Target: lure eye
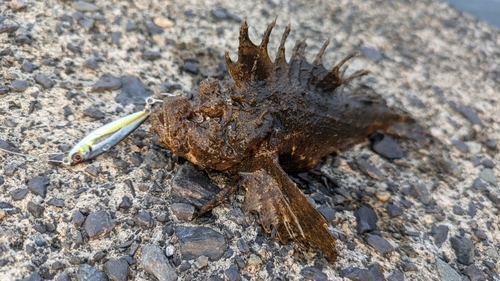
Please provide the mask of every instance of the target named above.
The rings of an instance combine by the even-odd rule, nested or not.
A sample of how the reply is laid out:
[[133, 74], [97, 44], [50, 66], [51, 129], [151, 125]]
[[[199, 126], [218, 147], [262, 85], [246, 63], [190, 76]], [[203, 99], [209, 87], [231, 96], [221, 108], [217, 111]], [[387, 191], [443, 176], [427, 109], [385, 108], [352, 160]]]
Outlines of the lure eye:
[[77, 163], [81, 162], [82, 160], [82, 156], [78, 153], [77, 153], [72, 156], [72, 160]]

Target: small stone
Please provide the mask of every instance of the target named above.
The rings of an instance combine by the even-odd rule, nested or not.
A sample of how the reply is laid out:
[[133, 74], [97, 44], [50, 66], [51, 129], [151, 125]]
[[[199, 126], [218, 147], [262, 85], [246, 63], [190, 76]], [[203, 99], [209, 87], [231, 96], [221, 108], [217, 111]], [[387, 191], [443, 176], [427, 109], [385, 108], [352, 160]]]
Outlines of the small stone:
[[172, 203], [172, 211], [176, 218], [182, 221], [191, 221], [193, 218], [195, 214], [195, 208], [193, 205], [185, 203]]
[[477, 114], [475, 110], [470, 107], [466, 106], [461, 106], [454, 108], [459, 112], [473, 124], [480, 124], [482, 123], [480, 118]]
[[328, 276], [319, 268], [315, 266], [309, 266], [311, 267], [306, 267], [301, 270], [300, 274], [305, 278], [309, 280], [320, 281], [326, 281], [328, 280]]
[[106, 211], [102, 210], [89, 214], [86, 219], [84, 225], [84, 230], [86, 231], [90, 238], [98, 238], [113, 230], [112, 229], [116, 226], [116, 222], [112, 219]]
[[408, 272], [418, 272], [418, 267], [413, 263], [403, 263], [402, 266], [403, 267], [403, 271]]
[[54, 82], [48, 77], [44, 74], [43, 73], [39, 73], [34, 76], [36, 82], [46, 89], [47, 89], [51, 88], [54, 84]]
[[170, 281], [177, 280], [177, 275], [175, 271], [170, 264], [168, 260], [163, 253], [163, 251], [157, 246], [153, 244], [146, 244], [141, 247], [142, 256], [140, 260], [141, 262], [141, 267], [148, 273], [156, 277], [160, 281]]
[[14, 201], [18, 201], [23, 199], [26, 195], [28, 191], [28, 189], [24, 188], [17, 188], [19, 189], [12, 190], [10, 193], [11, 196]]
[[410, 191], [410, 195], [415, 198], [419, 199], [422, 204], [427, 205], [428, 205], [431, 203], [432, 199], [432, 197], [428, 190], [425, 186], [421, 184], [416, 184], [418, 185], [411, 186]]
[[390, 192], [384, 191], [377, 191], [375, 195], [376, 198], [380, 201], [385, 203], [386, 202], [391, 198], [391, 196]]
[[64, 207], [65, 204], [64, 199], [56, 198], [52, 198], [47, 201], [48, 206], [49, 205], [55, 206], [58, 207], [62, 207], [60, 208]]
[[468, 276], [470, 280], [471, 281], [485, 281], [486, 279], [485, 275], [484, 274], [480, 268], [474, 264], [470, 264], [472, 265], [467, 266], [464, 271], [464, 275]]
[[496, 178], [492, 169], [484, 168], [479, 174], [479, 178], [493, 185], [493, 186], [497, 186], [498, 184], [498, 182]]
[[144, 211], [140, 211], [134, 218], [135, 222], [139, 225], [149, 228], [153, 227], [153, 221], [150, 212]]
[[206, 256], [213, 261], [220, 259], [226, 250], [226, 242], [224, 237], [222, 234], [207, 227], [199, 226], [201, 227], [194, 227], [178, 226], [176, 229], [176, 233], [179, 240], [181, 254], [183, 260], [195, 259], [202, 255]]
[[23, 64], [22, 67], [22, 69], [29, 73], [31, 73], [35, 70], [39, 68], [39, 66], [35, 64], [31, 63], [31, 62], [26, 60]]
[[78, 210], [74, 212], [73, 215], [72, 219], [75, 224], [75, 225], [80, 226], [84, 223], [85, 220], [85, 216]]
[[368, 267], [368, 269], [363, 269], [356, 267], [350, 266], [347, 268], [343, 269], [339, 271], [339, 275], [342, 277], [346, 277], [352, 280], [358, 281], [379, 281], [384, 280], [384, 276], [383, 274], [382, 267], [378, 264], [373, 264]]
[[137, 25], [134, 23], [130, 21], [128, 21], [126, 25], [126, 27], [125, 27], [127, 32], [135, 30], [137, 30]]
[[466, 143], [460, 140], [456, 139], [457, 140], [453, 140], [452, 143], [458, 150], [464, 153], [470, 152], [469, 151], [469, 149]]
[[404, 281], [404, 275], [400, 270], [396, 270], [395, 272], [387, 277], [387, 281]]
[[94, 267], [88, 264], [79, 264], [78, 269], [77, 276], [78, 280], [95, 281], [107, 281], [108, 279], [106, 275], [102, 272], [98, 270]]
[[231, 264], [228, 269], [224, 271], [225, 276], [231, 281], [240, 281], [241, 279], [241, 277], [238, 266], [235, 264]]
[[165, 251], [166, 256], [169, 257], [173, 256], [176, 250], [176, 248], [172, 245], [169, 244], [166, 248]]
[[86, 61], [85, 59], [84, 66], [90, 69], [95, 70], [99, 68], [98, 62], [93, 59], [87, 59]]
[[24, 44], [28, 44], [28, 45], [32, 44], [33, 41], [29, 36], [25, 35], [19, 35], [14, 38], [14, 41], [17, 43]]
[[400, 207], [394, 204], [388, 204], [386, 208], [387, 214], [388, 214], [390, 218], [398, 217], [403, 215], [403, 209]]
[[221, 7], [217, 7], [211, 11], [212, 15], [218, 20], [224, 20], [228, 18], [227, 10], [225, 8]]
[[77, 1], [72, 4], [73, 8], [77, 10], [78, 11], [84, 12], [89, 11], [91, 12], [100, 10], [100, 8], [94, 4], [82, 1]]
[[393, 139], [386, 135], [378, 133], [374, 133], [370, 138], [372, 144], [372, 148], [375, 152], [384, 157], [391, 160], [394, 159], [400, 159], [403, 157], [403, 153], [401, 149], [397, 143]]
[[204, 256], [201, 256], [197, 258], [196, 262], [196, 266], [199, 270], [200, 269], [204, 268], [208, 266], [208, 257]]
[[94, 28], [95, 20], [91, 18], [86, 17], [82, 17], [84, 18], [78, 19], [78, 23], [84, 30], [88, 32], [92, 30]]
[[120, 32], [112, 32], [110, 38], [111, 36], [111, 40], [112, 44], [113, 44], [119, 47], [121, 46], [120, 42], [121, 36], [122, 38], [122, 33]]
[[478, 239], [483, 240], [487, 240], [488, 238], [486, 232], [484, 230], [476, 229], [474, 232], [474, 234]]
[[244, 239], [239, 239], [237, 242], [237, 247], [240, 252], [244, 254], [248, 253], [250, 250], [250, 246], [249, 248], [248, 243], [246, 243]]
[[457, 205], [454, 205], [453, 208], [453, 213], [456, 215], [460, 215], [460, 216], [465, 214], [465, 210], [461, 207]]
[[0, 15], [0, 34], [5, 33], [13, 33], [17, 31], [20, 26], [18, 23], [13, 20], [2, 15]]
[[42, 176], [36, 176], [32, 178], [31, 178], [29, 182], [28, 183], [28, 189], [29, 189], [31, 193], [41, 196], [43, 198], [47, 197], [46, 196], [47, 191], [47, 187], [50, 183], [50, 182], [49, 178]]
[[490, 159], [485, 159], [480, 163], [486, 168], [494, 169], [493, 168], [495, 167], [495, 163]]
[[488, 269], [493, 271], [496, 267], [496, 264], [490, 261], [486, 260], [485, 260], [482, 262]]
[[59, 261], [54, 261], [56, 262], [52, 263], [51, 268], [55, 270], [59, 270], [64, 268], [64, 264], [63, 263]]
[[383, 59], [383, 56], [381, 52], [373, 47], [369, 46], [365, 46], [361, 48], [361, 51], [366, 58], [375, 62], [377, 62]]
[[195, 165], [190, 162], [186, 162], [178, 170], [172, 181], [172, 186], [171, 195], [174, 201], [192, 204], [197, 208], [201, 208], [206, 202], [214, 197], [220, 190], [216, 185], [212, 184], [207, 175], [201, 170], [197, 169]]
[[152, 22], [145, 22], [145, 24], [148, 30], [151, 35], [155, 35], [162, 34], [164, 29], [157, 25]]
[[452, 247], [454, 250], [457, 257], [458, 262], [465, 265], [469, 265], [473, 262], [474, 252], [474, 246], [471, 240], [468, 238], [460, 236], [455, 236], [450, 238], [450, 242]]
[[323, 216], [327, 221], [328, 222], [332, 222], [335, 218], [336, 211], [332, 208], [328, 206], [321, 206], [323, 207], [319, 207], [318, 210]]
[[372, 231], [377, 229], [376, 222], [377, 224], [378, 218], [376, 214], [373, 210], [373, 209], [365, 205], [355, 211], [355, 215], [357, 223], [356, 229], [358, 234], [361, 234]]
[[13, 82], [12, 80], [10, 87], [11, 85], [11, 90], [15, 92], [24, 92], [27, 88], [29, 85], [27, 81], [25, 80], [14, 80]]
[[105, 114], [101, 111], [98, 109], [94, 107], [89, 107], [85, 109], [84, 108], [83, 114], [92, 118], [97, 119], [103, 119], [105, 116]]
[[32, 202], [28, 202], [27, 207], [27, 209], [33, 216], [37, 218], [41, 218], [45, 209], [44, 207], [39, 205]]
[[119, 79], [121, 79], [122, 91], [115, 97], [115, 101], [119, 103], [124, 106], [127, 106], [131, 104], [138, 105], [145, 105], [145, 99], [153, 95], [153, 92], [147, 88], [147, 86], [143, 83], [136, 77], [132, 76], [124, 76]]
[[438, 258], [436, 258], [436, 266], [438, 273], [441, 278], [441, 281], [452, 281], [461, 280], [460, 275], [448, 264], [442, 260]]
[[33, 272], [28, 276], [20, 280], [21, 281], [41, 281], [43, 280], [41, 275], [37, 272], [35, 271]]
[[160, 27], [165, 28], [169, 28], [174, 26], [174, 22], [166, 18], [164, 18], [158, 17], [153, 20], [154, 24], [155, 24]]
[[385, 177], [379, 169], [374, 166], [370, 164], [365, 160], [361, 158], [360, 158], [357, 160], [357, 164], [360, 170], [366, 174], [374, 179], [379, 180], [383, 180], [386, 178]]
[[441, 225], [437, 226], [433, 226], [431, 230], [431, 234], [434, 240], [434, 245], [435, 243], [436, 247], [441, 248], [442, 244], [446, 241], [449, 229], [448, 226], [444, 225]]
[[489, 140], [486, 141], [485, 144], [488, 148], [492, 150], [496, 149], [497, 145], [497, 142], [494, 140], [489, 139]]
[[393, 246], [385, 239], [384, 238], [377, 235], [373, 235], [368, 233], [365, 236], [366, 242], [371, 246], [378, 252], [383, 255], [390, 253], [394, 250]]
[[129, 265], [128, 263], [125, 259], [122, 258], [118, 259], [114, 259], [107, 261], [104, 265], [104, 270], [109, 279], [113, 281], [127, 281], [129, 276]]
[[127, 196], [125, 196], [122, 198], [122, 202], [119, 204], [119, 208], [123, 209], [127, 209], [131, 208], [133, 204], [132, 203], [131, 199]]
[[106, 75], [104, 75], [100, 77], [100, 78], [92, 87], [92, 92], [100, 92], [116, 90], [120, 89], [122, 86], [122, 82], [120, 78], [117, 78], [112, 76]]
[[486, 184], [482, 181], [481, 180], [480, 178], [476, 178], [473, 183], [472, 186], [472, 188], [476, 190], [481, 191], [487, 190], [487, 188]]
[[198, 74], [199, 72], [198, 66], [195, 64], [191, 62], [185, 62], [183, 66], [183, 70], [193, 74]]
[[142, 59], [150, 61], [156, 60], [161, 58], [161, 53], [156, 51], [146, 51], [141, 54]]

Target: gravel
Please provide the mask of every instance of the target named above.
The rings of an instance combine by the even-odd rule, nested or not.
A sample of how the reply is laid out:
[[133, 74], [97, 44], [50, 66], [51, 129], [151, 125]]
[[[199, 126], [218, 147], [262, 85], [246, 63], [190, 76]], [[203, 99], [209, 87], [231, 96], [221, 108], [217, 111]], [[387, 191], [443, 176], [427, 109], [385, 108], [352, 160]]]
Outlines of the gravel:
[[227, 248], [226, 240], [222, 234], [210, 228], [201, 226], [199, 227], [192, 227], [178, 226], [175, 231], [179, 240], [180, 250], [183, 259], [186, 260], [195, 259], [202, 255], [207, 257], [212, 261], [220, 259]]

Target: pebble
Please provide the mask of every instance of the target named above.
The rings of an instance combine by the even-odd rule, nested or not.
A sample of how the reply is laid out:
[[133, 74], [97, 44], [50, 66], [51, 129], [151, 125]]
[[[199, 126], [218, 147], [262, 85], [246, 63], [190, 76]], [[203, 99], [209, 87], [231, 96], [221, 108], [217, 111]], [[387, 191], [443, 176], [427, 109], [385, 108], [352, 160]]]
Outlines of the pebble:
[[460, 276], [449, 264], [438, 258], [436, 258], [436, 267], [441, 281], [454, 281], [461, 280]]
[[175, 271], [170, 264], [168, 260], [165, 256], [162, 250], [157, 246], [153, 244], [144, 244], [141, 248], [142, 255], [140, 261], [140, 266], [148, 273], [156, 277], [160, 281], [168, 281], [177, 280], [177, 275]]
[[143, 60], [153, 61], [161, 58], [161, 53], [157, 51], [144, 51], [141, 56]]
[[400, 207], [394, 204], [388, 204], [386, 207], [386, 211], [390, 218], [398, 217], [403, 215], [403, 209]]
[[360, 158], [357, 160], [357, 164], [360, 170], [372, 178], [378, 180], [383, 180], [386, 178], [385, 177], [379, 169], [374, 166], [370, 164], [365, 160], [361, 158]]
[[122, 33], [120, 32], [112, 32], [110, 38], [111, 36], [111, 40], [112, 44], [113, 44], [119, 47], [121, 46], [120, 42], [121, 36], [122, 38]]
[[466, 143], [460, 140], [456, 139], [457, 140], [453, 140], [452, 143], [458, 150], [464, 153], [465, 153], [469, 152], [469, 148]]
[[45, 212], [45, 208], [41, 206], [30, 201], [27, 205], [28, 212], [29, 212], [36, 218], [41, 218], [43, 215], [44, 210]]
[[135, 30], [137, 30], [137, 25], [133, 22], [129, 21], [126, 23], [126, 27], [125, 27], [127, 32]]
[[199, 72], [198, 66], [195, 63], [191, 62], [185, 62], [182, 68], [185, 71], [194, 74], [198, 74]]
[[140, 81], [137, 77], [131, 76], [122, 76], [121, 79], [122, 91], [115, 97], [115, 101], [119, 103], [124, 106], [127, 106], [131, 104], [138, 105], [145, 105], [145, 99], [153, 95], [153, 92], [147, 88], [145, 84]]
[[77, 275], [77, 279], [79, 280], [92, 281], [107, 281], [108, 279], [106, 275], [105, 274], [94, 267], [88, 264], [80, 264], [78, 267]]
[[54, 83], [49, 77], [42, 73], [37, 73], [34, 78], [36, 82], [42, 86], [43, 88], [47, 89], [51, 88], [54, 84]]
[[155, 35], [162, 34], [164, 29], [157, 25], [152, 22], [145, 22], [145, 24], [150, 34], [151, 35]]
[[27, 88], [29, 85], [27, 81], [25, 80], [14, 80], [13, 82], [12, 80], [10, 87], [11, 91], [18, 92], [24, 92]]
[[413, 263], [402, 263], [403, 271], [408, 272], [416, 272], [418, 271], [418, 267]]
[[37, 272], [35, 271], [33, 272], [28, 276], [20, 280], [21, 281], [41, 281], [43, 280], [41, 275]]
[[100, 10], [100, 8], [94, 4], [82, 1], [77, 1], [73, 3], [72, 4], [73, 8], [77, 10], [78, 11], [84, 12], [88, 11], [91, 12]]
[[119, 205], [119, 208], [123, 209], [127, 209], [131, 208], [133, 204], [131, 200], [128, 196], [123, 196], [122, 201]]
[[174, 22], [166, 18], [160, 17], [153, 19], [154, 24], [155, 24], [160, 27], [165, 28], [169, 28], [174, 26]]
[[354, 281], [380, 281], [385, 280], [383, 273], [382, 267], [378, 264], [373, 264], [368, 267], [368, 269], [363, 269], [356, 267], [350, 266], [346, 268], [339, 271], [339, 275], [342, 277], [346, 277]]
[[13, 20], [2, 15], [0, 15], [0, 34], [5, 33], [13, 33], [17, 31], [19, 29], [20, 25], [16, 22]]
[[229, 281], [240, 281], [241, 279], [241, 277], [239, 269], [237, 265], [235, 264], [231, 264], [228, 269], [225, 270], [224, 273], [226, 277], [227, 277]]
[[105, 114], [101, 111], [98, 109], [94, 107], [89, 107], [83, 110], [83, 114], [92, 118], [97, 119], [103, 119], [105, 116]]
[[493, 262], [486, 260], [485, 259], [482, 263], [490, 270], [494, 270], [496, 268], [496, 264]]
[[42, 176], [36, 176], [32, 178], [31, 178], [29, 182], [28, 183], [28, 188], [30, 192], [36, 195], [38, 195], [44, 198], [46, 197], [47, 189], [47, 187], [50, 183], [50, 179], [46, 177]]
[[14, 201], [18, 201], [23, 199], [26, 195], [28, 191], [28, 189], [24, 188], [17, 188], [19, 189], [12, 190], [10, 193], [11, 196]]
[[396, 270], [396, 271], [387, 277], [387, 281], [404, 281], [404, 275], [400, 270]]
[[437, 248], [441, 248], [442, 244], [446, 241], [448, 234], [449, 230], [448, 226], [444, 225], [441, 225], [437, 226], [433, 226], [431, 230], [431, 234], [434, 240], [434, 243]]
[[239, 239], [237, 242], [237, 247], [240, 252], [244, 254], [246, 254], [250, 251], [250, 247], [249, 247], [248, 243], [246, 243], [244, 239]]
[[490, 159], [483, 159], [481, 163], [485, 168], [489, 168], [491, 169], [495, 167], [495, 163]]
[[84, 221], [85, 221], [85, 217], [80, 211], [76, 210], [73, 214], [72, 219], [76, 226], [80, 226], [83, 225]]
[[486, 232], [484, 230], [476, 229], [474, 232], [474, 234], [478, 239], [483, 240], [487, 240], [488, 238]]
[[378, 133], [374, 133], [370, 138], [372, 144], [372, 148], [375, 152], [384, 157], [391, 160], [394, 159], [399, 159], [403, 158], [403, 152], [397, 143], [390, 137], [386, 135]]
[[459, 112], [473, 124], [480, 124], [482, 123], [480, 118], [477, 114], [475, 110], [470, 107], [466, 106], [459, 106], [454, 108]]
[[104, 270], [109, 279], [113, 281], [127, 281], [129, 276], [129, 265], [128, 263], [125, 259], [122, 258], [118, 259], [114, 259], [107, 261], [104, 265]]
[[486, 168], [480, 172], [478, 176], [483, 180], [493, 185], [493, 186], [497, 186], [498, 184], [498, 182], [492, 169]]
[[28, 44], [28, 45], [32, 44], [33, 41], [29, 36], [25, 35], [19, 35], [14, 38], [14, 41], [17, 43], [24, 44]]
[[64, 199], [56, 198], [52, 198], [47, 201], [48, 206], [49, 205], [50, 205], [58, 207], [64, 207], [65, 204]]
[[335, 218], [336, 211], [332, 208], [328, 206], [321, 206], [323, 207], [319, 207], [318, 210], [323, 216], [327, 221], [328, 222], [332, 222]]
[[361, 49], [361, 51], [366, 58], [375, 62], [377, 62], [383, 59], [383, 56], [381, 52], [375, 48], [370, 46], [363, 46]]
[[467, 213], [471, 218], [475, 216], [477, 212], [477, 208], [475, 204], [471, 201], [470, 201], [468, 205], [468, 208]]
[[86, 231], [90, 238], [97, 238], [102, 236], [109, 232], [116, 226], [116, 222], [112, 219], [106, 211], [100, 210], [101, 211], [94, 212], [88, 215], [83, 226], [85, 231]]
[[382, 255], [385, 255], [392, 252], [394, 249], [392, 245], [385, 239], [384, 238], [377, 235], [373, 235], [368, 233], [365, 236], [366, 242]]
[[207, 256], [212, 261], [218, 260], [224, 253], [227, 247], [225, 238], [222, 234], [210, 228], [202, 226], [191, 227], [185, 226], [178, 226], [176, 229], [176, 233], [179, 241], [181, 254], [183, 260], [188, 260], [195, 259], [202, 255]]
[[465, 211], [461, 206], [455, 205], [453, 207], [453, 212], [455, 215], [459, 215], [461, 216], [465, 214]]
[[474, 246], [471, 240], [468, 238], [460, 236], [455, 236], [450, 238], [450, 241], [451, 245], [455, 252], [457, 259], [458, 262], [465, 265], [469, 265], [473, 262], [474, 252]]
[[376, 198], [380, 201], [385, 203], [386, 202], [391, 198], [391, 196], [390, 192], [384, 191], [377, 191], [375, 195]]
[[172, 208], [172, 212], [176, 217], [178, 220], [185, 221], [190, 221], [194, 218], [195, 212], [195, 208], [193, 205], [185, 203], [172, 203], [171, 208]]
[[301, 270], [300, 273], [303, 277], [309, 280], [320, 281], [326, 281], [328, 280], [328, 276], [319, 268], [315, 266], [308, 266], [310, 267], [306, 267]]
[[88, 32], [92, 30], [94, 28], [95, 20], [91, 18], [86, 17], [82, 17], [84, 18], [78, 19], [78, 23], [84, 30]]
[[171, 194], [173, 201], [187, 203], [193, 205], [197, 208], [201, 208], [206, 202], [214, 197], [220, 190], [216, 185], [212, 184], [210, 180], [202, 170], [198, 170], [195, 165], [189, 162], [186, 162], [181, 166], [172, 180], [171, 184], [172, 184]]
[[143, 226], [148, 228], [152, 228], [154, 224], [153, 220], [151, 216], [150, 212], [146, 211], [139, 211], [139, 212], [134, 218], [135, 221], [138, 225]]
[[204, 256], [199, 256], [201, 257], [198, 257], [195, 263], [196, 267], [199, 269], [200, 269], [204, 268], [208, 266], [208, 259], [209, 261], [208, 257]]
[[429, 205], [432, 201], [432, 197], [430, 193], [427, 188], [423, 185], [422, 184], [419, 184], [411, 186], [410, 191], [410, 195], [415, 198], [420, 200], [421, 203], [425, 205]]
[[225, 8], [221, 7], [214, 8], [216, 9], [211, 10], [211, 14], [216, 18], [214, 19], [220, 20], [224, 20], [228, 18], [227, 10]]
[[485, 281], [486, 279], [485, 275], [484, 274], [480, 268], [474, 264], [470, 264], [472, 265], [467, 266], [464, 271], [463, 274], [469, 277], [470, 281]]
[[117, 78], [112, 76], [106, 75], [104, 75], [100, 77], [100, 78], [92, 87], [91, 91], [94, 92], [100, 92], [116, 90], [121, 89], [122, 85], [122, 82], [120, 78]]
[[487, 186], [486, 185], [480, 178], [477, 178], [473, 181], [472, 188], [476, 190], [481, 191], [487, 190]]
[[376, 214], [371, 207], [365, 205], [355, 211], [355, 215], [357, 223], [356, 229], [358, 234], [361, 234], [372, 231], [377, 229], [376, 222], [377, 224], [378, 218]]
[[39, 68], [39, 66], [35, 64], [31, 63], [31, 62], [26, 60], [22, 65], [22, 69], [29, 73], [31, 73], [35, 70]]

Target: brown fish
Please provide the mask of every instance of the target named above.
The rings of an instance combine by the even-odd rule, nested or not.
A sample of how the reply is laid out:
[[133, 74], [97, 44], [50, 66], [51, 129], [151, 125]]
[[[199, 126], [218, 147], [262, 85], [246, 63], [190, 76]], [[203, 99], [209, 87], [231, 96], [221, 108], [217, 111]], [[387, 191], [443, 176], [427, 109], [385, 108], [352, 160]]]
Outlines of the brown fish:
[[361, 70], [345, 78], [339, 68], [355, 54], [350, 54], [331, 70], [327, 70], [322, 63], [322, 56], [328, 44], [324, 44], [313, 63], [307, 62], [304, 56], [305, 41], [297, 41], [289, 61], [285, 60], [285, 42], [290, 30], [290, 24], [286, 27], [274, 62], [268, 57], [267, 46], [271, 31], [275, 25], [274, 20], [268, 27], [260, 44], [256, 45], [249, 39], [247, 22], [243, 22], [239, 37], [238, 60], [234, 62], [225, 54], [227, 67], [231, 76], [221, 81], [209, 78], [201, 83], [197, 96], [190, 100], [183, 97], [166, 97], [162, 108], [151, 115], [152, 130], [159, 135], [160, 142], [175, 153], [204, 168], [228, 172], [234, 177], [229, 185], [201, 208], [200, 213], [206, 212], [224, 201], [240, 186], [244, 186], [247, 192], [242, 208], [245, 213], [253, 211], [258, 213], [263, 228], [284, 243], [294, 240], [305, 248], [321, 250], [332, 263], [337, 256], [335, 240], [327, 230], [327, 222], [286, 174], [306, 171], [315, 167], [322, 157], [345, 149], [379, 130], [388, 131], [414, 123], [412, 119], [389, 108], [381, 98], [364, 95], [346, 94], [340, 86], [353, 79], [368, 74], [368, 71]]

